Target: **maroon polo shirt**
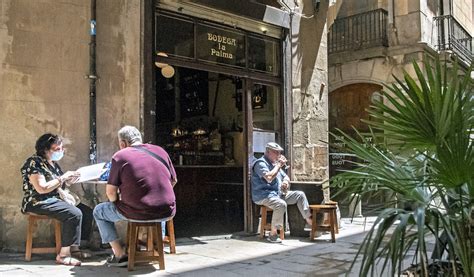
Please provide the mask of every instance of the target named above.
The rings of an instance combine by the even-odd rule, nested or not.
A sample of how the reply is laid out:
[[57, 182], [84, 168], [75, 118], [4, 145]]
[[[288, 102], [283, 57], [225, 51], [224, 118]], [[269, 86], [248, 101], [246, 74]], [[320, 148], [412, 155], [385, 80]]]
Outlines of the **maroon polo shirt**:
[[130, 147], [125, 148], [115, 153], [112, 159], [111, 168], [108, 183], [118, 187], [120, 191], [120, 200], [115, 201], [115, 205], [121, 214], [130, 219], [147, 220], [165, 218], [175, 215], [176, 202], [171, 179], [176, 179], [176, 174], [173, 166], [168, 154], [161, 147], [149, 144], [143, 144], [139, 146], [148, 150], [159, 156], [168, 163], [170, 170], [161, 162], [146, 152]]

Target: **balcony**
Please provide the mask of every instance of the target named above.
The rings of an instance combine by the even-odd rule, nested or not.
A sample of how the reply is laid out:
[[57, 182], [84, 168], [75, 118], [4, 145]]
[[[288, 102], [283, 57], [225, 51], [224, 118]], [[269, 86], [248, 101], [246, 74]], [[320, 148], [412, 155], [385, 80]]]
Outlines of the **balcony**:
[[329, 54], [337, 53], [347, 51], [353, 51], [382, 46], [386, 47], [388, 46], [387, 33], [387, 21], [388, 11], [381, 9], [378, 9], [358, 14], [342, 18], [336, 19], [332, 26], [328, 36], [329, 50]]
[[449, 15], [442, 15], [434, 18], [437, 26], [438, 34], [438, 46], [437, 44], [438, 51], [451, 51], [458, 56], [459, 59], [468, 65], [470, 65], [473, 60], [473, 50], [472, 39], [471, 35], [467, 32], [453, 16]]

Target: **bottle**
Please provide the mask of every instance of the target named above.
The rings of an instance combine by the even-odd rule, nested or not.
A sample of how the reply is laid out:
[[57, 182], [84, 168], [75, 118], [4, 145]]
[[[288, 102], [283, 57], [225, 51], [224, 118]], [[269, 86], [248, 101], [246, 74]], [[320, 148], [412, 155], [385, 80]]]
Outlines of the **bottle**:
[[214, 129], [210, 134], [210, 139], [212, 150], [217, 151], [221, 150], [221, 135], [218, 129]]

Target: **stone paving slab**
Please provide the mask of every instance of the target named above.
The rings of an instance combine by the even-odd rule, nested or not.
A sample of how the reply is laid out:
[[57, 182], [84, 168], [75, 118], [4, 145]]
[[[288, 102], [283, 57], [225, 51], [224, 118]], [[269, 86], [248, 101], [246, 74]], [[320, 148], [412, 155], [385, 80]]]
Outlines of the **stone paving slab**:
[[131, 276], [136, 275], [147, 276], [267, 276], [342, 276], [347, 273], [351, 276], [357, 276], [357, 266], [351, 274], [348, 270], [357, 251], [358, 244], [362, 241], [364, 232], [368, 231], [368, 226], [364, 226], [364, 219], [352, 222], [345, 220], [339, 235], [336, 236], [336, 243], [331, 243], [329, 233], [318, 237], [316, 242], [312, 242], [307, 238], [297, 238], [289, 236], [280, 244], [272, 244], [253, 236], [236, 235], [232, 236], [192, 238], [177, 239], [177, 255], [165, 254], [165, 260], [166, 270], [160, 271], [158, 264], [138, 265], [135, 271], [128, 272], [126, 268], [109, 268], [104, 266], [107, 255], [111, 252], [95, 252], [93, 258], [84, 261], [82, 266], [78, 267], [63, 266], [54, 264], [54, 255], [48, 254], [40, 255], [35, 253], [31, 262], [24, 262], [22, 253], [0, 253], [0, 276], [95, 276]]

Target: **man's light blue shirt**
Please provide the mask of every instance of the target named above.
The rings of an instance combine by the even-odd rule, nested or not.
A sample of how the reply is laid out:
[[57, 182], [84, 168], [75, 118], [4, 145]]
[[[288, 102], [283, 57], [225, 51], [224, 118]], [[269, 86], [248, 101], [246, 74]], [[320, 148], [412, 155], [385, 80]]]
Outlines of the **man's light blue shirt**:
[[287, 175], [284, 171], [280, 169], [276, 177], [273, 181], [269, 183], [264, 177], [266, 173], [272, 170], [275, 166], [264, 156], [254, 161], [251, 179], [252, 187], [252, 199], [254, 202], [262, 200], [266, 198], [277, 197], [279, 196], [280, 186], [284, 179]]

